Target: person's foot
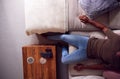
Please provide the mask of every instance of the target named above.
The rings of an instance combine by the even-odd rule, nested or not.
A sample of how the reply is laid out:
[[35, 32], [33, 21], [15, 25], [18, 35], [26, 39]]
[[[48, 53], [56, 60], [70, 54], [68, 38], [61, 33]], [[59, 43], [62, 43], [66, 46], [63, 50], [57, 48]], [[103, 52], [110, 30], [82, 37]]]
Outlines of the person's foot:
[[62, 47], [62, 55], [64, 58], [67, 54], [68, 56], [68, 51], [67, 47]]

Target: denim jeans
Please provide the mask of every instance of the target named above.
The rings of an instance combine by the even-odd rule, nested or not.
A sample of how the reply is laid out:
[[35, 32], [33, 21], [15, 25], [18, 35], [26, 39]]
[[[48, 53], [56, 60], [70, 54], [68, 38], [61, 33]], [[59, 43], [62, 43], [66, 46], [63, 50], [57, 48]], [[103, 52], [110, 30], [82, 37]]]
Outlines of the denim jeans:
[[66, 64], [77, 63], [87, 59], [87, 52], [86, 51], [87, 45], [89, 38], [89, 37], [82, 36], [78, 35], [74, 35], [64, 34], [63, 35], [49, 36], [48, 35], [48, 39], [57, 40], [61, 40], [66, 42], [71, 45], [75, 46], [77, 49], [70, 54], [68, 52], [67, 48], [63, 47], [62, 50], [62, 58], [61, 59], [62, 63]]

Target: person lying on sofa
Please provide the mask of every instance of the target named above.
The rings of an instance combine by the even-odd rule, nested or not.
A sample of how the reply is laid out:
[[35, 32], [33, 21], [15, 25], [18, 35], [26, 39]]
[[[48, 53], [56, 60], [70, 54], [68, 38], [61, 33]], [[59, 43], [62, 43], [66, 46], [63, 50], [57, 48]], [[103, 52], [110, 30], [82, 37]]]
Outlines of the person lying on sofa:
[[[115, 69], [110, 66], [110, 67], [105, 67], [105, 65], [104, 64], [88, 65], [88, 66], [86, 66], [81, 64], [78, 64], [76, 66], [74, 66], [74, 68], [76, 70], [79, 71], [83, 69], [97, 69], [97, 70], [100, 69], [101, 70], [101, 69], [104, 70], [103, 75], [105, 77], [105, 79], [119, 79], [120, 78], [120, 68], [118, 67], [118, 69]], [[103, 32], [106, 32], [107, 30], [104, 31], [104, 28], [108, 29], [108, 28], [106, 28], [106, 26], [100, 23], [98, 23], [98, 22], [94, 21], [93, 22], [90, 22], [90, 25], [91, 23], [94, 25], [98, 28], [101, 27], [101, 29]], [[83, 23], [86, 23], [86, 20], [88, 20], [88, 18], [86, 16], [81, 16], [79, 18]], [[115, 55], [115, 56], [120, 57], [120, 50], [119, 51], [113, 54], [113, 56]], [[119, 63], [120, 59], [118, 59], [118, 63]], [[110, 39], [108, 35], [108, 39]], [[114, 49], [114, 47], [110, 49]], [[114, 39], [114, 38], [111, 38]], [[112, 56], [111, 56], [112, 59]], [[100, 24], [100, 25], [99, 24]], [[103, 27], [103, 28], [102, 27]], [[114, 37], [114, 36], [113, 37]], [[119, 37], [119, 36], [118, 37]], [[112, 42], [111, 42], [112, 43]], [[109, 47], [109, 46], [108, 47]], [[108, 49], [109, 50], [109, 49]], [[114, 60], [115, 61], [115, 60]], [[110, 64], [110, 63], [109, 63]], [[116, 65], [117, 65], [117, 64]]]
[[[79, 17], [80, 21], [84, 23], [88, 23], [96, 27], [97, 28], [98, 28], [105, 33], [105, 35], [109, 38], [107, 39], [102, 39], [91, 37], [93, 38], [91, 38], [84, 36], [77, 35], [65, 34], [50, 36], [46, 37], [49, 39], [54, 40], [61, 40], [76, 47], [77, 48], [73, 53], [69, 54], [67, 48], [65, 47], [62, 48], [62, 57], [61, 59], [62, 63], [67, 64], [73, 63], [80, 62], [89, 58], [98, 59], [102, 60], [104, 63], [104, 65], [100, 66], [95, 66], [97, 69], [97, 67], [101, 69], [105, 69], [120, 70], [120, 55], [119, 57], [120, 53], [120, 36], [114, 33], [106, 26], [96, 21], [90, 19], [86, 16], [84, 15]], [[93, 69], [93, 66], [92, 67]]]

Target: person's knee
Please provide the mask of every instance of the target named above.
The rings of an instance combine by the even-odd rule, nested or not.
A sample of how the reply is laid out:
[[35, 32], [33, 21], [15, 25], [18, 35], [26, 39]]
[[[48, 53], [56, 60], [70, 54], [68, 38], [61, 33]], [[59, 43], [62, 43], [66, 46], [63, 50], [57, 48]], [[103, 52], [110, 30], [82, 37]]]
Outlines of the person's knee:
[[68, 35], [65, 34], [61, 35], [61, 39], [64, 40], [67, 36]]

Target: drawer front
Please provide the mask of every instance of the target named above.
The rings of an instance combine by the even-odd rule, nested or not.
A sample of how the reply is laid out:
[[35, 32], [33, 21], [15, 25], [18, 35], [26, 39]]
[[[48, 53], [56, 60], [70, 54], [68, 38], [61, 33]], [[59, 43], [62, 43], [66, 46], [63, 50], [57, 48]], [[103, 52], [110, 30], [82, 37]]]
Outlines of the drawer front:
[[[24, 75], [24, 79], [56, 79], [56, 51], [55, 46], [41, 46], [37, 45], [39, 46], [26, 46], [22, 48], [23, 54], [23, 61]], [[45, 58], [41, 57], [41, 54], [39, 53], [46, 53], [46, 49], [51, 49], [52, 55], [53, 53], [52, 58]], [[43, 62], [45, 63], [42, 63]]]

